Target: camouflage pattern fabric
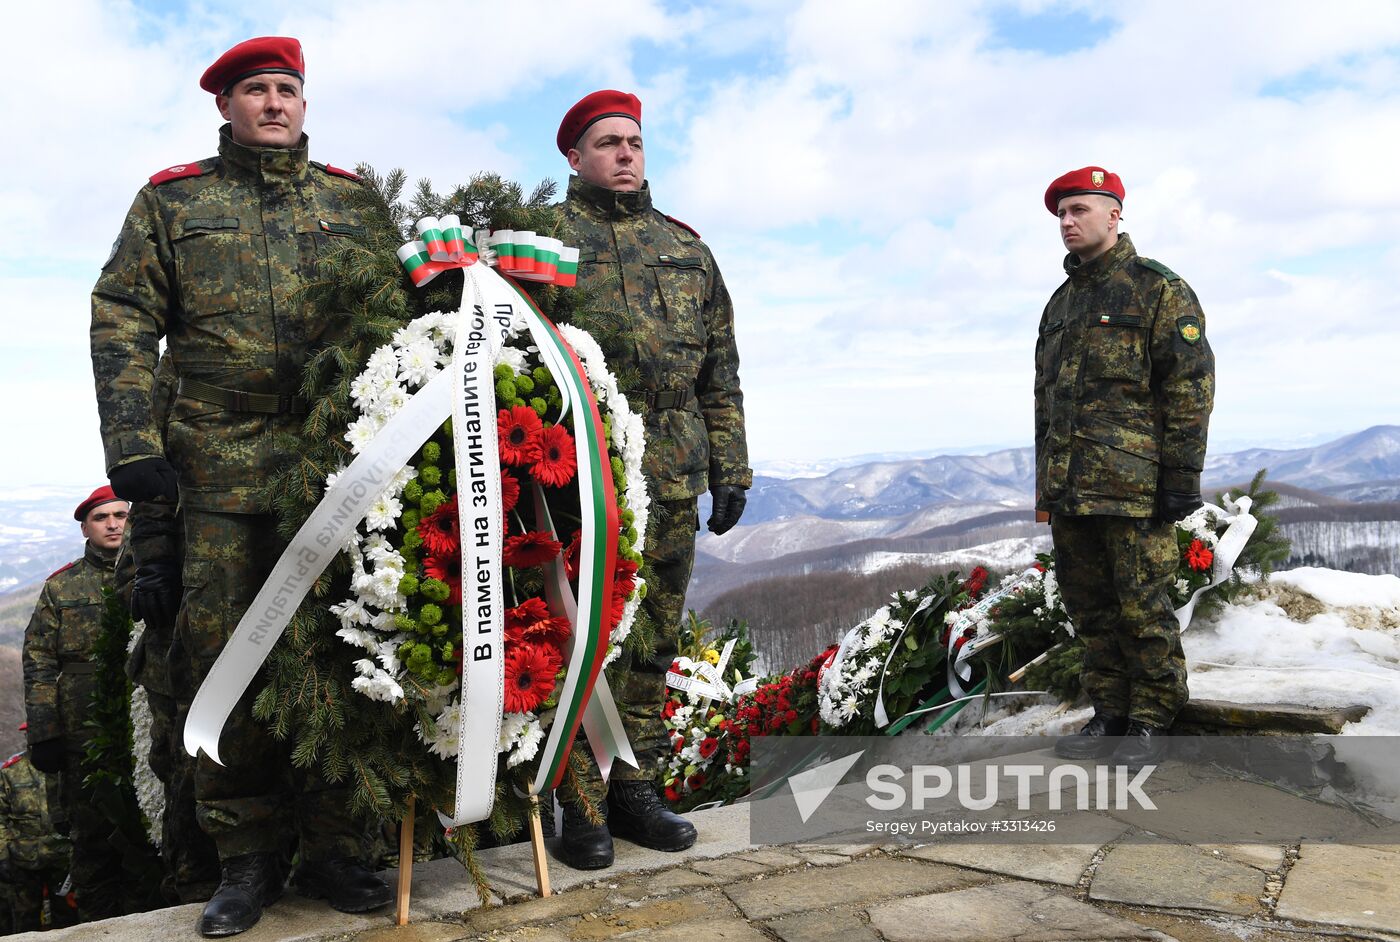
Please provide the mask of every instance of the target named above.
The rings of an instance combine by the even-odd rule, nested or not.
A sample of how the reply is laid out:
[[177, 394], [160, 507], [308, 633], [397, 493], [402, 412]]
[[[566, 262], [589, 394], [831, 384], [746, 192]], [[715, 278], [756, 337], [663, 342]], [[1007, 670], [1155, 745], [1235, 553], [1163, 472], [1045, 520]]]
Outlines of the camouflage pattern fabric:
[[1096, 709], [1110, 716], [1126, 716], [1159, 728], [1168, 728], [1187, 698], [1186, 666], [1170, 595], [1177, 568], [1177, 545], [1173, 523], [1113, 516], [1075, 516], [1053, 514], [1051, 522], [1056, 571], [1065, 608], [1085, 646], [1081, 683]]
[[67, 874], [71, 848], [67, 840], [56, 832], [49, 814], [46, 776], [33, 767], [24, 754], [18, 754], [0, 766], [0, 870], [4, 871], [0, 884], [0, 933], [40, 930], [45, 886], [54, 897]]
[[[161, 826], [160, 852], [167, 877], [162, 893], [172, 904], [207, 900], [219, 883], [220, 873], [217, 849], [198, 824], [195, 808], [195, 759], [186, 753], [183, 743], [183, 723], [194, 695], [187, 666], [178, 665], [174, 673], [186, 681], [177, 688], [172, 679], [171, 658], [183, 662], [183, 649], [174, 645], [173, 625], [146, 625], [126, 667], [132, 682], [145, 688], [152, 719], [149, 743], [137, 743], [137, 762], [145, 761], [164, 787], [165, 806]], [[162, 559], [183, 567], [183, 518], [175, 501], [159, 498], [132, 504], [128, 521], [126, 546], [117, 561], [117, 592], [128, 599], [137, 566]], [[162, 356], [157, 369], [153, 405], [156, 423], [164, 429], [176, 391], [177, 378], [169, 354]]]
[[[575, 177], [570, 178], [561, 239], [580, 248], [579, 287], [599, 291], [600, 320], [576, 317], [577, 326], [595, 330], [615, 374], [636, 374], [636, 388], [623, 388], [631, 406], [644, 417], [647, 439], [645, 466], [653, 500], [674, 501], [694, 498], [718, 483], [751, 487], [731, 300], [710, 250], [694, 233], [653, 209], [648, 183], [635, 193], [609, 190]], [[680, 408], [651, 409], [643, 399], [647, 393], [693, 391], [693, 396]], [[609, 316], [626, 319], [625, 339]]]
[[131, 207], [112, 256], [99, 277], [92, 296], [91, 351], [107, 468], [163, 454], [177, 470], [183, 508], [248, 513], [265, 512], [256, 492], [278, 461], [272, 446], [273, 433], [298, 431], [298, 415], [234, 410], [181, 395], [172, 404], [168, 430], [156, 421], [153, 406], [158, 338], [166, 338], [177, 376], [244, 392], [292, 396], [300, 386], [302, 369], [310, 353], [345, 327], [346, 319], [326, 319], [298, 297], [303, 283], [316, 275], [317, 258], [335, 240], [364, 231], [347, 200], [359, 185], [308, 161], [306, 137], [294, 150], [238, 145], [226, 125], [220, 132], [219, 156], [198, 162], [200, 173], [142, 187]]
[[678, 653], [679, 632], [686, 591], [693, 566], [698, 514], [696, 500], [654, 501], [645, 552], [651, 572], [642, 609], [657, 627], [655, 652], [648, 658], [635, 658], [625, 655], [608, 669], [609, 679], [631, 744], [641, 767], [637, 769], [620, 762], [614, 765], [611, 777], [620, 780], [658, 780], [664, 758], [670, 753], [669, 736], [659, 714], [666, 695], [665, 674]]
[[[184, 517], [185, 591], [168, 660], [170, 694], [176, 702], [168, 734], [178, 742], [185, 696], [196, 689], [283, 547], [258, 491], [279, 460], [273, 446], [275, 434], [299, 432], [301, 419], [293, 402], [307, 357], [348, 328], [348, 316], [328, 318], [303, 301], [301, 287], [318, 276], [318, 259], [337, 240], [363, 233], [363, 224], [348, 202], [360, 184], [309, 160], [306, 136], [291, 150], [238, 145], [226, 124], [220, 131], [219, 156], [193, 164], [194, 171], [141, 188], [92, 295], [91, 349], [107, 469], [154, 455], [165, 455], [179, 474], [180, 508]], [[255, 851], [285, 852], [301, 824], [303, 856], [346, 856], [358, 849], [358, 831], [345, 815], [343, 793], [293, 779], [285, 745], [275, 743], [265, 726], [252, 720], [247, 700], [235, 709], [222, 738], [228, 769], [201, 759], [194, 774], [198, 820], [224, 857]], [[277, 412], [250, 411], [177, 393], [163, 422], [156, 407], [156, 352], [159, 338], [166, 338], [176, 377], [238, 392], [282, 396]]]
[[102, 589], [112, 587], [115, 553], [107, 554], [88, 543], [84, 556], [47, 579], [25, 634], [23, 656], [28, 726], [27, 735], [30, 744], [62, 737], [65, 746], [64, 765], [60, 775], [59, 797], [73, 849], [71, 871], [80, 914], [85, 921], [122, 913], [122, 854], [108, 839], [112, 827], [93, 802], [91, 791], [85, 785], [82, 764], [89, 735], [85, 724], [93, 694], [93, 674], [84, 672], [93, 645], [100, 634], [103, 604]]
[[1157, 510], [1158, 490], [1198, 493], [1214, 391], [1214, 358], [1205, 335], [1205, 317], [1191, 288], [1161, 263], [1138, 257], [1128, 236], [1121, 234], [1114, 247], [1083, 265], [1071, 254], [1064, 263], [1069, 279], [1053, 294], [1042, 316], [1036, 348], [1035, 415], [1037, 509], [1059, 514], [1152, 517]]
[[[220, 751], [228, 765], [223, 768], [202, 754], [195, 769], [196, 811], [200, 827], [215, 841], [221, 859], [257, 851], [291, 853], [290, 841], [299, 833], [301, 858], [319, 860], [358, 855], [362, 828], [347, 815], [348, 788], [326, 784], [315, 773], [292, 769], [289, 756], [292, 743], [276, 741], [265, 723], [253, 719], [250, 708], [259, 685], [255, 682], [230, 714], [220, 737]], [[172, 680], [177, 689], [197, 689], [285, 547], [270, 516], [186, 511], [185, 593], [176, 627], [176, 645], [185, 652], [189, 675], [176, 671]]]

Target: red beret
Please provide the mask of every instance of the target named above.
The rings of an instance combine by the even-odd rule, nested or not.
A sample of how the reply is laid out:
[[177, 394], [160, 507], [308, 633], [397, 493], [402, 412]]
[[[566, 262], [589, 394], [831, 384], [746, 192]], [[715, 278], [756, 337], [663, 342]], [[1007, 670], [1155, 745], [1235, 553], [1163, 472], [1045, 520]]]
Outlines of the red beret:
[[223, 94], [237, 82], [252, 75], [271, 72], [295, 75], [304, 81], [304, 60], [301, 45], [297, 39], [288, 37], [258, 37], [241, 42], [230, 49], [205, 71], [200, 81], [200, 88], [213, 94]]
[[630, 118], [641, 125], [641, 102], [635, 95], [614, 90], [600, 90], [585, 97], [575, 104], [565, 115], [558, 130], [556, 142], [561, 153], [567, 156], [570, 149], [574, 148], [585, 132], [593, 123], [604, 118], [614, 116]]
[[93, 491], [91, 495], [78, 505], [74, 512], [74, 519], [80, 522], [84, 521], [88, 512], [102, 504], [122, 500], [121, 498], [117, 497], [110, 485], [104, 485]]
[[1096, 194], [1109, 196], [1117, 200], [1121, 206], [1126, 193], [1118, 175], [1107, 171], [1100, 167], [1090, 166], [1066, 173], [1052, 182], [1045, 194], [1045, 206], [1054, 215], [1058, 215], [1058, 205], [1060, 200], [1067, 196], [1083, 194]]

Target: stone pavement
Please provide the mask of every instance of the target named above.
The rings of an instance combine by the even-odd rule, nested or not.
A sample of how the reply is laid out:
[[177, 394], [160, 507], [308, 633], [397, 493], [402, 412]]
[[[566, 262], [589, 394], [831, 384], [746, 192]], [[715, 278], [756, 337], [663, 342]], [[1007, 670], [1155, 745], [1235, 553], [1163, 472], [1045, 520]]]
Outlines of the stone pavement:
[[[1197, 942], [1316, 942], [1341, 939], [1400, 940], [1400, 842], [1365, 846], [1317, 843], [1199, 844], [1200, 815], [1182, 815], [1179, 823], [1145, 835], [1130, 812], [1057, 812], [1062, 844], [803, 845], [760, 848], [751, 847], [746, 804], [693, 813], [702, 838], [689, 852], [665, 855], [618, 842], [617, 865], [607, 872], [579, 873], [553, 862], [554, 897], [536, 899], [529, 850], [525, 843], [481, 852], [480, 859], [499, 896], [483, 908], [459, 863], [444, 859], [416, 866], [410, 926], [394, 927], [391, 912], [346, 916], [288, 892], [240, 942], [299, 940], [307, 942], [453, 942], [470, 939], [534, 942], [599, 942], [612, 939], [832, 942], [1050, 942], [1130, 940]], [[1246, 781], [1219, 780], [1191, 784], [1210, 817], [1239, 822], [1277, 815], [1330, 824], [1342, 811]], [[70, 928], [41, 936], [48, 942], [132, 942], [194, 940], [198, 904]], [[37, 941], [38, 933], [13, 937]]]

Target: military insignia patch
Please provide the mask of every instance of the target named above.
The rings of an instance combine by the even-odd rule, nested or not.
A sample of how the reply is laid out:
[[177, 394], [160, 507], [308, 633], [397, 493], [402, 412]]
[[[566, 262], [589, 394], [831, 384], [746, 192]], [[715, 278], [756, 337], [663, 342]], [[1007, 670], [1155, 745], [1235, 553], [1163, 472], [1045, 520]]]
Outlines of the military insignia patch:
[[1101, 187], [1104, 183], [1105, 179], [1105, 175], [1103, 171], [1091, 171], [1091, 177], [1092, 185], [1096, 187]]
[[112, 245], [108, 257], [101, 267], [104, 271], [113, 261], [116, 257], [123, 241], [124, 233], [124, 229], [117, 237]]
[[1183, 340], [1190, 344], [1198, 343], [1203, 334], [1199, 320], [1193, 316], [1187, 316], [1178, 319], [1177, 324], [1179, 333]]

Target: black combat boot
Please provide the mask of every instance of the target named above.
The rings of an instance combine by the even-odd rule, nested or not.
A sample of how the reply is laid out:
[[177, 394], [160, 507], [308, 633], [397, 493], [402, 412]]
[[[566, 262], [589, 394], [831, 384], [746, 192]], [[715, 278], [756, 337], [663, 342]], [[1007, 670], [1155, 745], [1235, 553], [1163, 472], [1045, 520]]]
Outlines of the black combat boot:
[[665, 806], [649, 781], [614, 781], [610, 783], [608, 798], [608, 820], [611, 831], [616, 836], [648, 848], [668, 852], [677, 852], [691, 847], [697, 839], [697, 831], [691, 823]]
[[366, 912], [386, 905], [393, 900], [393, 890], [382, 880], [352, 856], [323, 861], [305, 862], [298, 867], [293, 879], [294, 886], [302, 896], [313, 899], [327, 899], [332, 908], [345, 913]]
[[561, 799], [563, 813], [562, 834], [555, 852], [556, 857], [569, 867], [579, 870], [603, 869], [612, 865], [614, 858], [613, 844], [607, 821], [606, 807], [601, 805], [598, 809], [605, 819], [602, 823], [595, 825], [590, 823], [579, 805], [566, 799]]
[[259, 921], [264, 907], [270, 905], [280, 897], [283, 891], [283, 872], [274, 853], [252, 853], [229, 858], [221, 862], [221, 882], [203, 910], [198, 925], [198, 931], [204, 937], [219, 937], [237, 934], [247, 930]]
[[1166, 759], [1169, 751], [1169, 740], [1166, 729], [1152, 726], [1139, 720], [1131, 720], [1122, 740], [1112, 754], [1112, 760], [1115, 764], [1124, 766], [1131, 771], [1136, 771], [1147, 765], [1157, 765]]
[[1054, 748], [1055, 754], [1063, 758], [1076, 759], [1098, 758], [1110, 754], [1118, 744], [1118, 738], [1127, 732], [1130, 723], [1126, 717], [1113, 717], [1096, 711], [1094, 715], [1078, 733], [1059, 738]]

